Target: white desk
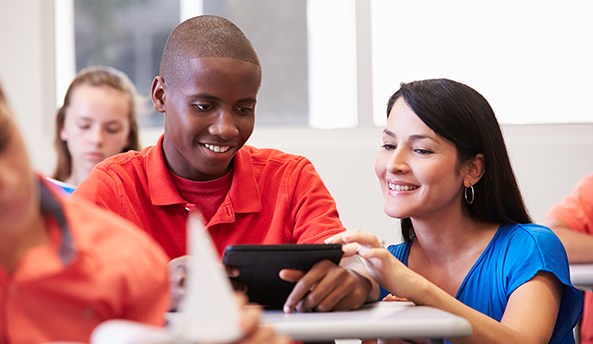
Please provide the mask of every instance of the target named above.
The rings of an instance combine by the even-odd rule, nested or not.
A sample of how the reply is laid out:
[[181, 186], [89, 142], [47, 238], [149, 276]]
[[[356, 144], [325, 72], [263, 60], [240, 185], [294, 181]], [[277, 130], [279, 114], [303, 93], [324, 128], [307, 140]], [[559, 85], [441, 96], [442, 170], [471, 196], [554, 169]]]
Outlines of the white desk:
[[593, 264], [570, 264], [570, 269], [571, 283], [576, 287], [581, 290], [586, 291], [591, 291], [593, 284]]
[[286, 314], [281, 311], [265, 311], [262, 320], [265, 325], [273, 327], [278, 333], [284, 333], [289, 335], [296, 341], [322, 341], [340, 339], [413, 338], [446, 338], [461, 337], [471, 335], [472, 331], [470, 323], [465, 319], [431, 307], [416, 306], [407, 302], [378, 302], [366, 305], [358, 310], [334, 312], [315, 312]]

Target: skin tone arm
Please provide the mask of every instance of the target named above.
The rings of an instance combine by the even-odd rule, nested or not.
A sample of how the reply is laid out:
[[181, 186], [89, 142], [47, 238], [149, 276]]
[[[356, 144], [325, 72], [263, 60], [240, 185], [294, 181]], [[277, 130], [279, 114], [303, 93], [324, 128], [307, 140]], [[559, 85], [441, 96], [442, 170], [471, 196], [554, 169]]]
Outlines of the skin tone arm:
[[552, 218], [546, 218], [543, 224], [552, 229], [562, 242], [568, 255], [568, 259], [570, 263], [593, 263], [593, 236], [579, 232], [573, 230], [560, 220]]
[[382, 248], [377, 238], [372, 234], [351, 231], [344, 234], [340, 234], [329, 239], [328, 243], [346, 243], [344, 250], [348, 255], [357, 252], [366, 260], [365, 264], [370, 274], [385, 288], [395, 295], [408, 299], [417, 304], [438, 308], [465, 318], [472, 324], [473, 332], [470, 337], [451, 339], [452, 343], [474, 343], [478, 342], [497, 343], [547, 343], [551, 337], [560, 305], [563, 285], [551, 274], [540, 272], [529, 281], [518, 288], [511, 294], [503, 318], [499, 322], [465, 305], [443, 290], [422, 276], [409, 269], [387, 250]]

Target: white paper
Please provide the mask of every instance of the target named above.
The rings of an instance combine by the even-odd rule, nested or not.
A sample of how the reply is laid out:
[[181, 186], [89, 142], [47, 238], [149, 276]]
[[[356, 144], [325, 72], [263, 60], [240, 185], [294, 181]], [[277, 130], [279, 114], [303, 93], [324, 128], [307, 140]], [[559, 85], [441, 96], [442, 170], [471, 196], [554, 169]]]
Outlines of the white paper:
[[238, 340], [242, 335], [242, 330], [240, 326], [240, 309], [236, 303], [232, 287], [223, 267], [218, 261], [218, 256], [214, 247], [210, 244], [211, 240], [199, 215], [190, 214], [188, 218], [188, 245], [187, 278], [185, 283], [186, 293], [179, 307], [181, 311], [175, 316], [169, 318], [169, 325], [162, 328], [125, 320], [110, 320], [103, 323], [94, 330], [90, 342], [94, 344], [123, 344], [190, 343], [206, 342], [227, 343]]

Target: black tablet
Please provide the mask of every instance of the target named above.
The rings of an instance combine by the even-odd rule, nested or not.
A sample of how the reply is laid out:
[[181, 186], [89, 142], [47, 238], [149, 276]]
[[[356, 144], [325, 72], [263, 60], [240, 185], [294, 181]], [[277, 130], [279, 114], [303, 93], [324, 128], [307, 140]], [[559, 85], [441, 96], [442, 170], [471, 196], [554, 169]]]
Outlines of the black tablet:
[[236, 267], [240, 270], [240, 275], [234, 279], [247, 285], [247, 294], [251, 302], [259, 303], [268, 309], [281, 309], [295, 284], [280, 279], [279, 272], [283, 269], [298, 269], [308, 271], [314, 264], [327, 258], [338, 265], [343, 254], [342, 245], [338, 244], [282, 244], [280, 245], [231, 245], [226, 248], [222, 261], [224, 265]]

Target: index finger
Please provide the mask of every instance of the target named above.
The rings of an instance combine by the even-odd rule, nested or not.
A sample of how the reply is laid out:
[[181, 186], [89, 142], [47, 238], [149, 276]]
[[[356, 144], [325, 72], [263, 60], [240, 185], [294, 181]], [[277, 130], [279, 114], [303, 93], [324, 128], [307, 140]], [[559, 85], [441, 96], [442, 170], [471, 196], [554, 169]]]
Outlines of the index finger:
[[332, 237], [326, 240], [326, 243], [347, 243], [345, 244], [353, 243], [357, 243], [363, 246], [369, 246], [367, 247], [377, 248], [382, 246], [382, 244], [379, 240], [374, 234], [370, 233], [365, 233], [358, 230], [351, 230]]

